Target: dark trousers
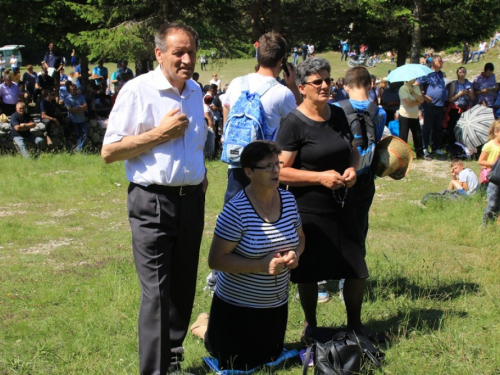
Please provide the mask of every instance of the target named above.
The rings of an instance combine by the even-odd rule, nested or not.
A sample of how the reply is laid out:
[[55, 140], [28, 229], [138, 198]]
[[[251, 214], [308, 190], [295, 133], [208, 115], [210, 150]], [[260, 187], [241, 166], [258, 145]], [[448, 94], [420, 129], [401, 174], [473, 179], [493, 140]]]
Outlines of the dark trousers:
[[410, 129], [411, 131], [415, 150], [417, 158], [421, 158], [424, 156], [423, 151], [422, 137], [420, 124], [418, 118], [414, 119], [412, 118], [408, 118], [401, 116], [399, 118], [399, 137], [407, 143]]
[[362, 235], [362, 247], [363, 255], [366, 256], [366, 244], [365, 244], [369, 227], [369, 211], [372, 204], [375, 193], [375, 185], [372, 173], [370, 172], [358, 176], [355, 184], [351, 189], [354, 195], [355, 205], [355, 212], [357, 223]]
[[[430, 105], [426, 105], [423, 111], [424, 123], [422, 131], [422, 135], [423, 147], [427, 148], [431, 145], [433, 152], [441, 148], [441, 138], [443, 127], [443, 121], [445, 112], [443, 107], [439, 107]], [[432, 132], [432, 143], [430, 145], [431, 136]]]
[[461, 114], [459, 113], [459, 109], [455, 108], [451, 108], [449, 112], [449, 120], [447, 124], [447, 128], [446, 129], [448, 133], [448, 139], [447, 146], [450, 151], [452, 147], [453, 147], [456, 141], [454, 130], [458, 121], [460, 118]]
[[469, 52], [467, 51], [468, 52], [463, 52], [462, 60], [462, 64], [467, 64], [469, 56]]
[[146, 188], [131, 183], [128, 192], [128, 209], [132, 235], [134, 259], [141, 286], [141, 297], [139, 317], [139, 355], [140, 375], [162, 375], [166, 373], [171, 362], [171, 350], [181, 347], [188, 329], [195, 294], [199, 252], [204, 223], [204, 211], [205, 197], [201, 184], [194, 187], [185, 195], [180, 196], [178, 191], [173, 193], [168, 187], [150, 186]]

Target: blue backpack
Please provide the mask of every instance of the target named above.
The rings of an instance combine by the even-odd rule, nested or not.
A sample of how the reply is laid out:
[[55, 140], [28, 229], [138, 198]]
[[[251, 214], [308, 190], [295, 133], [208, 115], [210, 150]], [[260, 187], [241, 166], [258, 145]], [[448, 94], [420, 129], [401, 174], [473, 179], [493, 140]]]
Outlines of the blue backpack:
[[245, 146], [256, 140], [261, 140], [266, 138], [266, 119], [260, 98], [272, 87], [279, 83], [275, 80], [267, 82], [254, 93], [249, 93], [248, 75], [241, 77], [241, 94], [237, 101], [231, 108], [224, 127], [223, 138], [223, 146], [221, 156], [221, 160], [236, 167], [240, 167], [240, 156]]

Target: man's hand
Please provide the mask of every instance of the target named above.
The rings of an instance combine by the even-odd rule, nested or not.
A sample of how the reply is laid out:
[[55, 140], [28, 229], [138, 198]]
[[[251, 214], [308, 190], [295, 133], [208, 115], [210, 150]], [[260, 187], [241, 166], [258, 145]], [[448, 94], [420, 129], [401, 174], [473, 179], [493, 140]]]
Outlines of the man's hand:
[[162, 132], [162, 135], [166, 136], [170, 139], [174, 139], [183, 136], [185, 131], [189, 125], [189, 121], [186, 115], [181, 112], [179, 115], [180, 109], [176, 108], [169, 111], [163, 118], [158, 126], [158, 130]]

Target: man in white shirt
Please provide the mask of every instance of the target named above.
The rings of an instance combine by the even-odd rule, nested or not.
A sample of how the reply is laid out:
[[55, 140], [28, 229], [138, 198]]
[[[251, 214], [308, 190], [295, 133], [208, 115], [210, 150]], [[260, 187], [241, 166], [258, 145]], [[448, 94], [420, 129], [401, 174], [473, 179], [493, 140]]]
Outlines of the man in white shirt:
[[476, 61], [477, 63], [480, 59], [481, 55], [486, 53], [487, 51], [487, 43], [483, 40], [482, 40], [479, 45], [479, 50], [472, 53], [470, 61], [473, 62], [474, 62], [474, 56], [477, 55], [477, 59]]
[[208, 82], [211, 84], [213, 84], [217, 85], [217, 90], [221, 90], [221, 81], [218, 77], [217, 73], [215, 73], [212, 75], [212, 79]]
[[[290, 74], [283, 74], [287, 86], [274, 82], [280, 73], [282, 63], [287, 51], [285, 39], [279, 34], [272, 32], [268, 32], [260, 37], [259, 41], [257, 58], [259, 65], [258, 71], [248, 75], [249, 92], [254, 93], [269, 82], [276, 83], [260, 98], [266, 117], [266, 139], [274, 141], [282, 118], [284, 118], [303, 101], [295, 82], [295, 74], [291, 65], [287, 63]], [[242, 169], [230, 165], [228, 171], [228, 179], [224, 202], [226, 203], [237, 193], [248, 185], [249, 181]], [[241, 83], [242, 77], [236, 77], [230, 84], [223, 102], [223, 119], [227, 120], [230, 109], [237, 101], [241, 95]], [[213, 271], [207, 278], [207, 284], [206, 289], [215, 290], [216, 272]]]
[[141, 75], [123, 86], [111, 113], [102, 149], [102, 157], [106, 163], [125, 160], [126, 175], [130, 182], [128, 190], [128, 212], [131, 227], [134, 257], [142, 291], [139, 318], [139, 355], [140, 373], [144, 375], [161, 374], [179, 371], [184, 351], [182, 344], [188, 329], [195, 293], [199, 252], [204, 223], [204, 206], [207, 183], [203, 150], [207, 134], [204, 119], [202, 95], [198, 85], [192, 80], [196, 59], [198, 36], [194, 30], [182, 24], [170, 23], [160, 27], [155, 36], [155, 54], [159, 65], [154, 71]]
[[10, 59], [11, 70], [12, 69], [13, 71], [13, 69], [18, 67], [18, 60], [14, 54], [15, 53], [13, 53]]

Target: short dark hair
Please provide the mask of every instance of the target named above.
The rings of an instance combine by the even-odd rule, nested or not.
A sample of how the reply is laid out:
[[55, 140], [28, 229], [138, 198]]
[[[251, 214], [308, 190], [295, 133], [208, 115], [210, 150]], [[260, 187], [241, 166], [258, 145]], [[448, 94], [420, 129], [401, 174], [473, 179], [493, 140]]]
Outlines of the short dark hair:
[[252, 142], [245, 147], [240, 158], [241, 168], [249, 168], [253, 169], [259, 161], [263, 160], [267, 157], [274, 155], [281, 155], [282, 150], [278, 144], [274, 142], [265, 140], [259, 140]]
[[492, 71], [492, 72], [494, 71], [494, 67], [493, 63], [486, 63], [484, 67], [484, 71]]
[[216, 90], [218, 89], [218, 85], [214, 84], [210, 84], [210, 90]]
[[329, 62], [325, 59], [317, 57], [313, 57], [304, 61], [297, 66], [296, 72], [296, 76], [295, 81], [297, 85], [305, 85], [308, 76], [319, 73], [321, 71], [326, 70], [330, 75], [331, 68]]
[[358, 66], [348, 69], [345, 76], [345, 84], [349, 87], [355, 87], [360, 88], [371, 87], [371, 79], [370, 75], [368, 71], [364, 66]]
[[274, 68], [285, 56], [287, 49], [286, 45], [286, 41], [282, 35], [278, 33], [273, 32], [269, 32], [262, 35], [259, 39], [258, 53], [257, 60], [260, 66], [267, 68]]
[[181, 23], [172, 22], [170, 23], [166, 23], [160, 26], [155, 35], [155, 47], [159, 49], [160, 51], [165, 52], [168, 48], [166, 39], [168, 35], [176, 30], [181, 30], [188, 34], [192, 36], [195, 41], [195, 46], [197, 51], [199, 44], [199, 40], [197, 32], [192, 28]]
[[431, 52], [432, 58], [432, 64], [433, 64], [438, 60], [440, 59], [442, 62], [442, 59], [440, 55], [433, 55]]
[[194, 80], [200, 79], [199, 78], [199, 74], [198, 72], [194, 72], [192, 77], [193, 79]]

